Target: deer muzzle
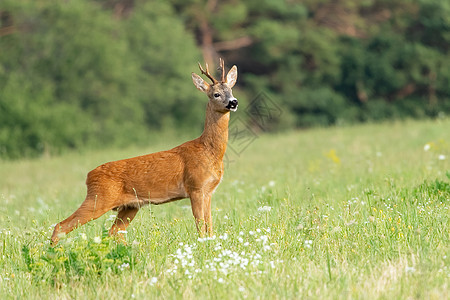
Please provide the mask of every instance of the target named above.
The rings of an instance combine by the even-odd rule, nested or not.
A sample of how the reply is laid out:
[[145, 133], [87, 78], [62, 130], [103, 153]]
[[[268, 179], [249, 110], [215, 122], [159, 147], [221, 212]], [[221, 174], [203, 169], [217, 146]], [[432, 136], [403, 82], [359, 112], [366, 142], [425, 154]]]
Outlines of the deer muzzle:
[[238, 106], [238, 100], [236, 99], [231, 99], [233, 100], [229, 100], [228, 105], [225, 107], [231, 111], [236, 111]]

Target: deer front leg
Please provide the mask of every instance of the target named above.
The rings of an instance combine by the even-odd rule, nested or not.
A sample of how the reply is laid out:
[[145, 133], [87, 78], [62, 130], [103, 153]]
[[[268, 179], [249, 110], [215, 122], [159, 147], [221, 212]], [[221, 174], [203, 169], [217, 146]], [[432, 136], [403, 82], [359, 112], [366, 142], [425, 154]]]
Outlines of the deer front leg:
[[205, 204], [204, 202], [205, 196], [202, 191], [196, 191], [191, 193], [190, 197], [192, 210], [195, 220], [196, 226], [200, 236], [204, 237], [206, 231], [205, 214]]
[[204, 217], [206, 228], [206, 232], [211, 238], [213, 235], [212, 221], [211, 206], [211, 195], [210, 195], [204, 198]]

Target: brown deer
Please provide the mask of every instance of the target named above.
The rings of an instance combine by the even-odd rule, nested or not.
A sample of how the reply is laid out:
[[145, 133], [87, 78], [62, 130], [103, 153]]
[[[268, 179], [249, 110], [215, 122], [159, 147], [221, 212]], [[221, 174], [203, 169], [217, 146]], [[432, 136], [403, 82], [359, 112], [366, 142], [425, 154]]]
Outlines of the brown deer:
[[225, 77], [224, 61], [220, 58], [221, 80], [216, 80], [210, 73], [206, 63], [206, 72], [199, 63], [200, 71], [211, 80], [212, 84], [207, 83], [198, 75], [192, 72], [192, 79], [195, 86], [201, 91], [206, 93], [209, 99], [207, 106], [204, 130], [201, 136], [169, 150], [122, 160], [105, 163], [88, 173], [86, 182], [87, 188], [87, 194], [86, 198], [79, 208], [70, 216], [56, 225], [51, 238], [52, 245], [56, 245], [61, 235], [66, 234], [79, 226], [98, 218], [110, 210], [117, 210], [118, 214], [109, 232], [110, 235], [117, 235], [123, 239], [121, 231], [125, 230], [137, 213], [141, 206], [148, 204], [161, 204], [189, 197], [197, 229], [202, 237], [206, 232], [212, 237], [211, 197], [223, 177], [224, 171], [223, 158], [226, 150], [228, 138], [228, 125], [230, 117], [230, 111], [236, 111], [239, 103], [232, 93], [232, 88], [235, 84], [237, 79], [237, 67], [233, 66]]

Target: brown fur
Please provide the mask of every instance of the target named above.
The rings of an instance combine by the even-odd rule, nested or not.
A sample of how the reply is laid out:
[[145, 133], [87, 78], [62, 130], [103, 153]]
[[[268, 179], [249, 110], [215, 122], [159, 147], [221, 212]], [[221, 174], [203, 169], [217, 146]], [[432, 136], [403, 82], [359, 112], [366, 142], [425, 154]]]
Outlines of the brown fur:
[[[192, 78], [197, 88], [208, 95], [209, 101], [207, 105], [205, 125], [204, 131], [200, 137], [169, 150], [132, 158], [106, 163], [88, 173], [86, 182], [87, 188], [87, 195], [85, 200], [77, 210], [69, 217], [56, 225], [51, 239], [52, 245], [56, 245], [61, 234], [66, 234], [79, 226], [98, 218], [110, 210], [118, 210], [116, 219], [110, 230], [111, 235], [126, 229], [137, 213], [140, 207], [147, 204], [161, 204], [189, 197], [198, 230], [202, 236], [205, 232], [212, 236], [211, 197], [221, 180], [224, 172], [223, 161], [228, 139], [228, 126], [231, 110], [225, 107], [234, 99], [237, 108], [237, 101], [232, 94], [231, 89], [236, 80], [238, 69], [234, 66], [228, 74], [226, 80], [218, 81], [214, 79], [211, 85], [207, 83], [197, 75], [192, 72]], [[201, 71], [211, 79], [209, 72]], [[222, 74], [224, 74], [223, 62], [221, 60]], [[222, 97], [215, 97], [218, 93]]]

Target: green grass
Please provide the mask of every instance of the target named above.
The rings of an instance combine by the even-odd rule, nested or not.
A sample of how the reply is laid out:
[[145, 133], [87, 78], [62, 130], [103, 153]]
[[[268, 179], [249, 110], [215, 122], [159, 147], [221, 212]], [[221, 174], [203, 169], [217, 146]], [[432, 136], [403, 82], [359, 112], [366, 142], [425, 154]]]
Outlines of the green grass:
[[88, 171], [104, 162], [169, 148], [178, 143], [154, 145], [147, 149], [106, 150], [102, 152], [71, 153], [60, 157], [4, 162], [0, 166], [0, 294], [7, 298], [73, 298], [152, 299], [194, 298], [325, 299], [444, 299], [449, 297], [450, 259], [449, 243], [450, 175], [450, 120], [409, 122], [291, 132], [277, 135], [260, 135], [239, 155], [228, 152], [225, 176], [213, 198], [213, 216], [216, 235], [215, 240], [198, 240], [188, 200], [143, 208], [127, 230], [127, 246], [117, 244], [104, 234], [112, 223], [111, 213], [72, 232], [54, 250], [48, 246], [53, 224], [68, 216], [79, 206], [85, 195], [84, 179]]

